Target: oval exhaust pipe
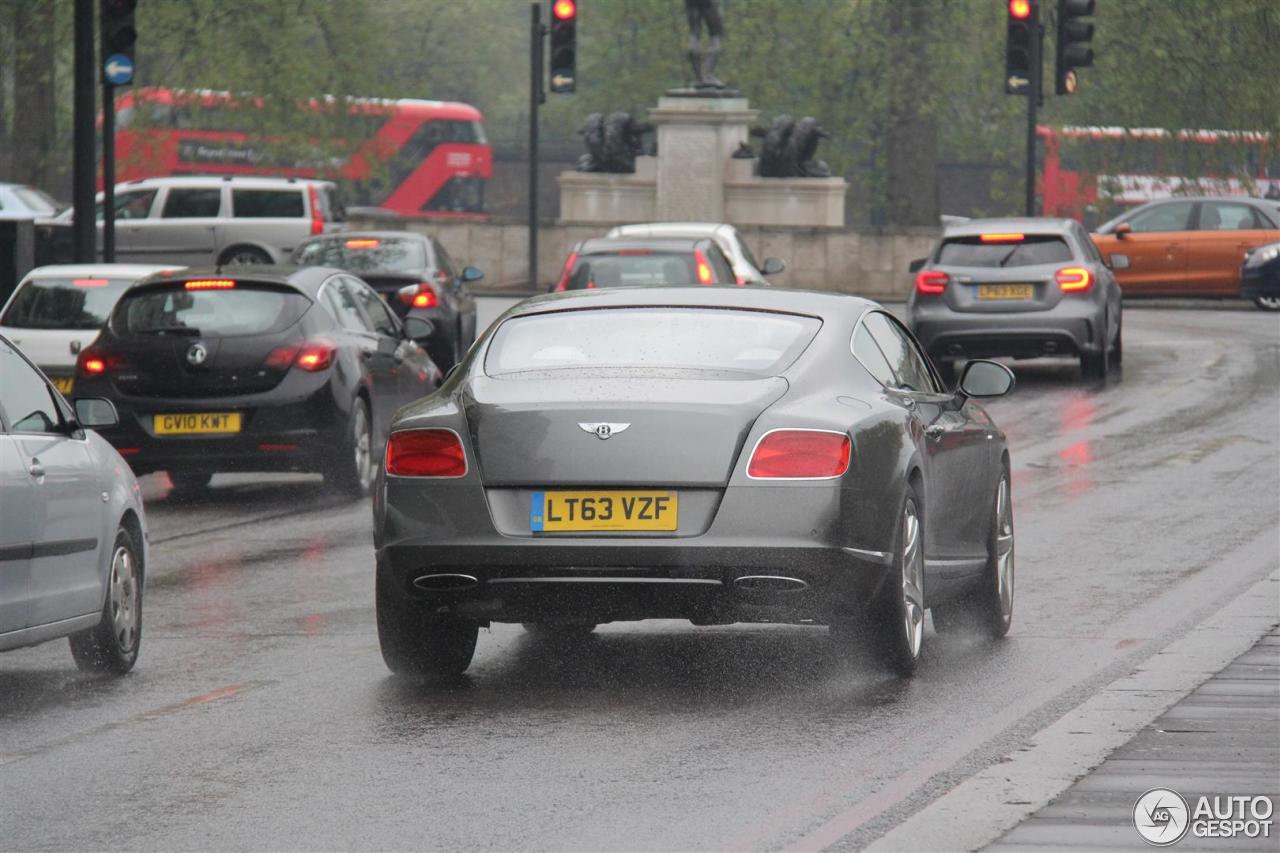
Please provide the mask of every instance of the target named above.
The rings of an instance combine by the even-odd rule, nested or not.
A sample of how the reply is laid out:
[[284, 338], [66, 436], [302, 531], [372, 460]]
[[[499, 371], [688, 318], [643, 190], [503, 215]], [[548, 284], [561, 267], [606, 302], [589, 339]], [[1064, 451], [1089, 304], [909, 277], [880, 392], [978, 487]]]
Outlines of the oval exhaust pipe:
[[737, 578], [734, 582], [735, 588], [745, 591], [752, 592], [786, 593], [803, 591], [809, 587], [805, 581], [793, 577], [768, 575], [751, 575]]
[[455, 592], [469, 590], [479, 585], [478, 579], [470, 575], [454, 573], [441, 573], [420, 576], [413, 581], [413, 585], [420, 590], [432, 592]]

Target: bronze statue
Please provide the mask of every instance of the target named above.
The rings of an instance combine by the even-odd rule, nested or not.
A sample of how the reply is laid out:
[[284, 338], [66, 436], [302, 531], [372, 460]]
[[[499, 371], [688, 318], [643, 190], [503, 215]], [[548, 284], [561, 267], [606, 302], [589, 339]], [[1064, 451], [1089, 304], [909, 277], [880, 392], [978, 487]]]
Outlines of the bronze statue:
[[[696, 89], [726, 89], [726, 85], [714, 76], [714, 70], [721, 51], [721, 41], [724, 31], [721, 0], [684, 0], [690, 33], [688, 55], [692, 66]], [[704, 51], [700, 44], [702, 29], [705, 23], [710, 38]]]
[[750, 132], [752, 136], [762, 137], [761, 152], [757, 169], [760, 177], [830, 177], [830, 169], [827, 163], [814, 157], [820, 140], [832, 138], [813, 117], [805, 117], [797, 121], [785, 113], [774, 118], [768, 128], [753, 128]]
[[583, 137], [587, 152], [580, 157], [576, 169], [582, 172], [635, 173], [635, 157], [643, 152], [643, 135], [654, 130], [653, 124], [637, 121], [625, 111], [617, 111], [606, 116], [601, 113], [591, 113], [577, 133]]

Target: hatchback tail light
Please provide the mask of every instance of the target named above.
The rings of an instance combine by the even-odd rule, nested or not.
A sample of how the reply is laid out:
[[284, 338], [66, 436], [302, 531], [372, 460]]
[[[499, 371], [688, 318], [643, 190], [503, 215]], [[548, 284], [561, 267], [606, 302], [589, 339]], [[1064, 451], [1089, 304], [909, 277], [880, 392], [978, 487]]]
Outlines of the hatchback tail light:
[[944, 293], [949, 282], [949, 275], [945, 272], [937, 270], [922, 270], [916, 273], [915, 282], [915, 289], [918, 294], [925, 295], [939, 295]]
[[694, 249], [694, 257], [698, 282], [700, 285], [710, 285], [715, 283], [713, 271], [704, 253], [699, 249]]
[[319, 200], [319, 195], [315, 185], [308, 185], [308, 190], [311, 213], [311, 219], [310, 234], [315, 235], [323, 234], [325, 222]]
[[92, 348], [81, 351], [77, 358], [76, 373], [79, 377], [84, 378], [98, 376], [110, 371], [116, 371], [127, 367], [128, 363], [124, 356], [117, 354], [111, 354]]
[[747, 469], [748, 476], [753, 478], [810, 479], [835, 478], [845, 473], [849, 466], [851, 450], [851, 439], [846, 433], [809, 429], [778, 429], [767, 433], [757, 444]]
[[332, 365], [336, 352], [336, 346], [327, 341], [319, 340], [280, 346], [270, 352], [264, 361], [264, 366], [278, 370], [287, 370], [294, 366], [308, 372], [318, 372], [326, 369]]
[[410, 285], [403, 288], [398, 292], [398, 297], [402, 303], [412, 308], [433, 308], [439, 306], [439, 297], [433, 285], [425, 281], [415, 285]]
[[554, 289], [557, 292], [567, 291], [569, 282], [577, 257], [577, 252], [571, 252], [568, 257], [557, 282]]
[[444, 477], [453, 478], [465, 476], [467, 469], [465, 453], [458, 435], [451, 430], [438, 428], [409, 430], [393, 432], [388, 439], [386, 455], [386, 470], [389, 475], [412, 477]]
[[1055, 276], [1060, 288], [1064, 292], [1083, 292], [1089, 290], [1093, 282], [1093, 275], [1087, 268], [1071, 267], [1061, 269], [1056, 272]]

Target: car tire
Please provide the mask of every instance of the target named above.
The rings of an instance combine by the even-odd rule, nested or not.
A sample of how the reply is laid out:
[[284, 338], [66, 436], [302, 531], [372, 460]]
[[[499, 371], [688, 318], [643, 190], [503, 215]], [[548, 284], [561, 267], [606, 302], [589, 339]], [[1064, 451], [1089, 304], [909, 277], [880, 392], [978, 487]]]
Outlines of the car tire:
[[582, 642], [591, 636], [597, 627], [597, 623], [555, 623], [525, 622], [521, 624], [525, 631], [540, 641], [567, 642]]
[[1087, 380], [1101, 380], [1106, 378], [1108, 358], [1107, 354], [1095, 354], [1085, 353], [1080, 356], [1081, 375]]
[[1265, 311], [1280, 311], [1280, 297], [1256, 296], [1253, 301], [1256, 307]]
[[234, 266], [265, 265], [273, 262], [269, 254], [263, 250], [252, 246], [240, 245], [230, 247], [219, 256], [218, 266]]
[[121, 525], [114, 541], [105, 599], [100, 622], [95, 627], [69, 636], [70, 648], [77, 667], [82, 671], [121, 674], [129, 672], [136, 662], [141, 641], [143, 588], [142, 571], [137, 558], [137, 549], [132, 534]]
[[363, 397], [357, 397], [352, 406], [346, 438], [330, 468], [325, 473], [326, 480], [343, 493], [356, 498], [362, 498], [370, 493], [376, 474], [376, 463], [373, 451], [373, 431], [368, 406]]
[[1110, 366], [1114, 368], [1119, 368], [1122, 366], [1123, 352], [1123, 321], [1121, 320], [1118, 325], [1116, 338], [1112, 349], [1110, 353], [1109, 362]]
[[167, 474], [172, 484], [173, 492], [183, 494], [192, 494], [200, 492], [208, 487], [213, 475], [213, 471], [193, 470], [168, 470]]
[[911, 676], [916, 670], [923, 648], [924, 614], [924, 519], [919, 498], [914, 487], [908, 485], [897, 530], [893, 567], [872, 606], [872, 638], [878, 658], [899, 676]]
[[985, 570], [979, 585], [961, 597], [933, 606], [932, 613], [934, 626], [941, 633], [954, 633], [962, 631], [975, 630], [995, 639], [1003, 638], [1010, 629], [1013, 614], [1015, 570], [1014, 528], [1009, 473], [1003, 471], [994, 496], [987, 547], [988, 556]]
[[460, 676], [470, 665], [477, 643], [479, 627], [475, 622], [431, 615], [407, 602], [399, 602], [383, 569], [377, 570], [375, 598], [377, 630], [381, 652], [387, 668], [398, 675], [432, 678], [446, 678]]

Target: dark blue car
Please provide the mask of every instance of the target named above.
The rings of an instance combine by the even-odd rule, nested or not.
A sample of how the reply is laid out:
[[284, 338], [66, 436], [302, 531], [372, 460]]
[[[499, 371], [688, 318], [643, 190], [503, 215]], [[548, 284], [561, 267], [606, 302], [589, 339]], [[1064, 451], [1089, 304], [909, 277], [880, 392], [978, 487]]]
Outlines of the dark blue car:
[[1271, 311], [1280, 311], [1280, 242], [1274, 242], [1254, 248], [1246, 254], [1245, 260], [1241, 273], [1241, 296], [1246, 299], [1251, 299], [1261, 309]]

